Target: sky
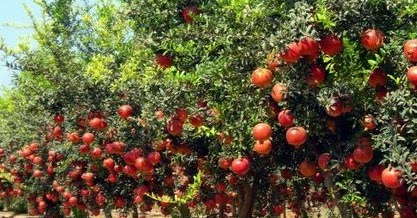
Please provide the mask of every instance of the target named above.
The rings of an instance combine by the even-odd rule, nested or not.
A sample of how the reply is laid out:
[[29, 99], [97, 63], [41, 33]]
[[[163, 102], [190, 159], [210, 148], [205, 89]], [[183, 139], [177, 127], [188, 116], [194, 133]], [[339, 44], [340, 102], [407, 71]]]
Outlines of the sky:
[[[34, 12], [35, 16], [39, 16], [39, 7], [31, 0], [0, 0], [0, 35], [9, 46], [16, 46], [21, 38], [30, 36], [33, 32], [33, 30], [29, 28], [31, 23], [30, 17], [27, 15], [23, 5], [27, 4], [32, 11]], [[5, 68], [5, 62], [2, 57], [0, 60], [0, 86], [12, 87], [11, 79], [12, 75], [9, 69]], [[11, 27], [7, 25], [11, 23], [16, 24], [22, 28]]]

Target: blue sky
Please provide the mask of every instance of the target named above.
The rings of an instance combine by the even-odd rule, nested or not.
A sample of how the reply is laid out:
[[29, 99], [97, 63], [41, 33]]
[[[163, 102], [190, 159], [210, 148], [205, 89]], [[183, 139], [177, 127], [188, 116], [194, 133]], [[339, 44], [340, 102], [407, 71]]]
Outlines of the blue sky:
[[[0, 0], [0, 35], [5, 41], [7, 45], [12, 46], [16, 46], [20, 38], [29, 36], [34, 31], [29, 28], [20, 28], [10, 27], [5, 24], [14, 23], [20, 26], [30, 26], [31, 22], [30, 18], [26, 13], [23, 4], [27, 4], [35, 14], [35, 15], [39, 15], [39, 7], [30, 0]], [[0, 58], [0, 86], [11, 86], [11, 73], [5, 66], [5, 61]]]

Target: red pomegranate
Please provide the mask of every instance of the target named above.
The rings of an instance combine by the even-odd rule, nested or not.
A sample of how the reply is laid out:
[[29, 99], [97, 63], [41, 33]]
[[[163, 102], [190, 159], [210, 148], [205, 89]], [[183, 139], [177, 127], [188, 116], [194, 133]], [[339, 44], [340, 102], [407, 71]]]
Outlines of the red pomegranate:
[[240, 158], [234, 159], [231, 165], [231, 170], [238, 175], [242, 176], [249, 172], [250, 167], [250, 163], [248, 158], [244, 157], [242, 158]]
[[266, 87], [270, 85], [273, 79], [273, 75], [271, 71], [269, 69], [263, 68], [259, 68], [254, 71], [253, 72], [251, 76], [251, 83], [257, 87], [260, 88]]
[[218, 161], [218, 166], [222, 169], [226, 170], [229, 169], [230, 165], [231, 166], [233, 159], [229, 157], [220, 157]]
[[407, 72], [407, 78], [412, 85], [417, 86], [417, 66], [412, 66], [414, 67], [409, 68]]
[[88, 145], [91, 144], [94, 140], [95, 136], [94, 138], [94, 134], [87, 132], [88, 133], [84, 133], [82, 137], [83, 144], [84, 143]]
[[287, 86], [285, 84], [281, 83], [278, 83], [274, 85], [271, 91], [271, 96], [275, 102], [280, 102], [284, 101], [284, 100], [286, 96], [287, 90]]
[[286, 135], [286, 139], [288, 143], [288, 144], [292, 145], [297, 149], [301, 147], [307, 140], [308, 135], [306, 131], [303, 127], [299, 127], [299, 126], [297, 127], [292, 127], [287, 130]]
[[301, 50], [300, 54], [306, 58], [310, 60], [314, 60], [319, 57], [320, 53], [319, 43], [317, 41], [310, 37], [305, 37], [298, 42], [298, 44]]
[[277, 118], [280, 125], [284, 127], [289, 127], [293, 125], [293, 122], [294, 118], [290, 110], [284, 110], [280, 111]]
[[371, 145], [360, 145], [356, 147], [353, 152], [353, 159], [358, 162], [361, 163], [367, 163], [371, 161], [373, 157], [373, 149]]
[[310, 177], [314, 175], [317, 171], [316, 170], [316, 165], [313, 163], [307, 160], [305, 160], [300, 163], [299, 168], [301, 174], [306, 177]]
[[358, 168], [362, 165], [356, 161], [354, 159], [352, 154], [349, 155], [345, 158], [344, 163], [345, 167], [351, 170], [355, 170], [360, 169]]
[[381, 87], [386, 85], [388, 78], [387, 74], [380, 68], [377, 68], [373, 70], [369, 77], [368, 82], [369, 86], [373, 87], [371, 88], [376, 88]]
[[341, 39], [335, 35], [331, 34], [330, 34], [323, 37], [320, 42], [320, 46], [324, 54], [331, 56], [334, 56], [338, 54], [342, 51], [343, 47], [343, 43]]
[[120, 117], [125, 119], [133, 115], [133, 108], [129, 105], [124, 105], [120, 106], [118, 110], [117, 111], [117, 112]]
[[301, 50], [300, 45], [294, 42], [289, 44], [284, 52], [280, 54], [280, 57], [287, 63], [294, 63], [298, 61], [301, 55]]
[[172, 66], [172, 58], [170, 56], [161, 54], [157, 54], [155, 57], [155, 62], [157, 65], [158, 66], [162, 68], [162, 69], [166, 69]]
[[367, 173], [370, 179], [374, 181], [379, 183], [382, 182], [382, 172], [384, 171], [385, 167], [384, 165], [377, 165], [370, 167], [367, 171]]
[[383, 45], [384, 41], [384, 36], [383, 32], [377, 29], [368, 29], [363, 32], [361, 36], [361, 42], [364, 47], [369, 50], [374, 52], [378, 50]]
[[310, 67], [310, 71], [307, 77], [307, 84], [314, 88], [321, 84], [325, 81], [326, 77], [326, 73], [324, 68], [316, 64], [315, 64]]
[[403, 183], [402, 179], [401, 178], [401, 172], [400, 170], [393, 167], [388, 167], [390, 168], [386, 168], [382, 171], [381, 178], [382, 182], [386, 187], [391, 188], [396, 188], [400, 187]]
[[254, 151], [261, 155], [266, 155], [270, 153], [272, 149], [272, 144], [270, 140], [259, 141], [257, 140], [253, 148]]
[[320, 167], [323, 171], [324, 170], [328, 169], [328, 164], [331, 159], [331, 155], [328, 153], [325, 153], [321, 154], [318, 158], [318, 163], [319, 169]]
[[410, 61], [413, 62], [417, 62], [417, 39], [412, 39], [414, 40], [409, 40], [404, 44], [403, 51], [404, 56]]
[[255, 139], [261, 141], [267, 140], [271, 137], [272, 131], [272, 129], [270, 125], [266, 123], [260, 123], [256, 125], [255, 125], [252, 130], [252, 134]]
[[195, 6], [191, 5], [193, 6], [188, 6], [183, 9], [182, 12], [182, 16], [185, 22], [189, 24], [192, 24], [194, 22], [194, 18], [193, 17], [199, 13], [199, 10], [197, 6]]

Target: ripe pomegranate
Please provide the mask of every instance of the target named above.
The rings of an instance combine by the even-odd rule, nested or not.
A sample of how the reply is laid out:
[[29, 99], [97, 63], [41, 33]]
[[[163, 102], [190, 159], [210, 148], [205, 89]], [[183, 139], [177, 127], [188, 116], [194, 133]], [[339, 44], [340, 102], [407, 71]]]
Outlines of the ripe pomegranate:
[[306, 130], [302, 127], [292, 127], [288, 129], [286, 133], [286, 139], [288, 143], [288, 144], [293, 145], [296, 149], [300, 148], [302, 144], [304, 144], [307, 140], [308, 135], [307, 134]]
[[223, 169], [225, 170], [229, 169], [230, 165], [231, 166], [233, 159], [228, 157], [220, 157], [218, 161], [218, 166]]
[[38, 156], [35, 156], [32, 161], [33, 164], [37, 165], [41, 165], [43, 161], [42, 158], [43, 157]]
[[249, 172], [250, 168], [250, 163], [248, 158], [244, 157], [242, 158], [240, 158], [234, 159], [231, 165], [231, 170], [238, 175], [242, 176]]
[[120, 197], [116, 197], [114, 201], [114, 204], [116, 208], [123, 208], [125, 206], [126, 202], [124, 198]]
[[215, 196], [215, 201], [217, 205], [225, 205], [227, 203], [228, 199], [227, 195], [224, 193], [216, 193]]
[[127, 165], [123, 167], [123, 172], [127, 175], [133, 178], [136, 178], [138, 172], [136, 167], [135, 166]]
[[84, 188], [80, 190], [80, 192], [81, 196], [86, 197], [88, 197], [90, 193], [91, 192], [87, 189]]
[[257, 140], [253, 148], [254, 151], [261, 155], [266, 155], [270, 153], [272, 149], [272, 144], [270, 140], [266, 140], [262, 141]]
[[271, 137], [272, 131], [272, 129], [270, 125], [266, 123], [260, 123], [256, 125], [255, 125], [252, 130], [252, 134], [255, 139], [261, 141], [267, 140]]
[[135, 162], [135, 166], [137, 169], [138, 170], [143, 172], [147, 172], [151, 170], [153, 168], [152, 165], [147, 158], [143, 157], [138, 157], [140, 158], [137, 158]]
[[358, 162], [361, 163], [367, 163], [371, 161], [373, 157], [373, 149], [371, 145], [360, 145], [356, 147], [353, 152], [353, 159]]
[[136, 148], [133, 149], [127, 152], [123, 155], [123, 160], [124, 160], [126, 164], [130, 165], [134, 165], [137, 158], [138, 158], [142, 155], [142, 151], [140, 149]]
[[100, 193], [96, 196], [95, 201], [97, 204], [97, 205], [101, 206], [105, 204], [106, 200], [106, 198], [103, 193]]
[[414, 67], [409, 68], [407, 72], [407, 78], [412, 85], [417, 86], [417, 66], [412, 66]]
[[365, 131], [372, 130], [376, 128], [377, 126], [375, 119], [373, 116], [368, 114], [369, 115], [365, 115], [363, 119], [362, 125], [363, 125]]
[[279, 62], [277, 58], [272, 58], [268, 59], [268, 64], [267, 62], [268, 68], [271, 72], [275, 72], [279, 66]]
[[325, 69], [322, 67], [316, 64], [315, 64], [310, 67], [310, 71], [307, 77], [307, 84], [314, 88], [321, 84], [325, 81], [326, 75]]
[[90, 127], [96, 130], [102, 130], [106, 128], [107, 127], [107, 123], [102, 118], [94, 117], [96, 118], [92, 118], [89, 122]]
[[330, 34], [323, 37], [320, 42], [320, 46], [324, 54], [331, 56], [334, 56], [338, 54], [342, 51], [343, 47], [343, 43], [341, 39], [335, 35], [331, 34]]
[[110, 171], [114, 171], [113, 170], [115, 167], [115, 163], [113, 159], [112, 158], [108, 158], [104, 160], [103, 161], [103, 166]]
[[108, 154], [117, 154], [121, 155], [123, 150], [126, 146], [126, 144], [122, 142], [118, 141], [114, 141], [116, 142], [108, 143], [105, 145], [105, 149]]
[[298, 61], [301, 55], [301, 50], [300, 45], [294, 42], [289, 44], [284, 52], [280, 54], [280, 56], [285, 62], [291, 64], [289, 63], [294, 63]]
[[76, 132], [71, 132], [73, 133], [68, 133], [67, 136], [67, 140], [74, 144], [79, 143], [80, 141], [80, 137], [78, 133]]
[[278, 216], [284, 213], [285, 211], [285, 206], [281, 204], [276, 204], [278, 205], [274, 205], [273, 208], [273, 213], [274, 215], [278, 215]]
[[181, 120], [174, 119], [171, 119], [167, 122], [166, 126], [167, 132], [172, 135], [175, 136], [177, 136], [181, 134], [183, 130], [183, 122], [179, 121]]
[[387, 95], [388, 93], [388, 91], [386, 87], [381, 87], [377, 89], [376, 92], [375, 99], [379, 102], [383, 101]]
[[142, 197], [149, 192], [149, 186], [145, 185], [141, 185], [137, 187], [133, 190], [133, 195], [137, 196], [141, 196]]
[[87, 144], [82, 144], [79, 148], [80, 153], [84, 154], [88, 154], [90, 151], [90, 146]]
[[313, 176], [317, 171], [316, 170], [316, 165], [313, 163], [307, 160], [305, 160], [301, 162], [299, 166], [300, 173], [304, 176], [307, 177]]
[[385, 169], [385, 166], [383, 165], [377, 165], [370, 167], [367, 171], [367, 173], [370, 179], [376, 182], [381, 183], [382, 181], [382, 173]]
[[197, 6], [186, 6], [182, 11], [182, 16], [185, 22], [189, 24], [192, 24], [194, 21], [193, 17], [199, 13], [199, 10]]
[[190, 124], [194, 126], [196, 128], [197, 128], [203, 125], [203, 119], [199, 114], [195, 114], [191, 116], [190, 115], [189, 120]]
[[373, 87], [371, 88], [376, 88], [381, 87], [386, 85], [388, 78], [387, 74], [380, 68], [377, 68], [373, 70], [369, 77], [368, 82], [369, 86]]
[[113, 174], [109, 174], [106, 180], [107, 181], [110, 183], [116, 183], [117, 181], [117, 175]]
[[259, 68], [254, 71], [253, 72], [251, 76], [251, 83], [257, 87], [260, 88], [266, 87], [270, 85], [273, 79], [273, 75], [271, 71], [269, 69], [263, 68]]
[[293, 122], [294, 118], [290, 110], [284, 110], [280, 111], [277, 118], [280, 125], [284, 127], [289, 127], [293, 125]]
[[53, 136], [59, 140], [62, 136], [63, 132], [63, 131], [62, 127], [58, 126], [54, 127], [54, 128], [52, 132]]
[[94, 134], [87, 132], [88, 133], [84, 133], [82, 137], [83, 144], [84, 143], [88, 145], [94, 142]]
[[188, 119], [189, 114], [186, 108], [178, 108], [175, 112], [175, 116], [174, 114], [173, 119], [175, 119], [183, 123]]
[[129, 105], [124, 105], [120, 106], [117, 112], [120, 117], [125, 119], [133, 115], [133, 108]]
[[331, 155], [328, 153], [325, 153], [321, 154], [318, 158], [318, 166], [323, 170], [327, 170], [328, 168], [328, 164], [331, 159]]
[[155, 63], [160, 67], [163, 69], [166, 69], [172, 66], [172, 58], [170, 56], [161, 54], [157, 54], [155, 57]]
[[55, 123], [59, 124], [64, 122], [65, 118], [62, 114], [56, 114], [53, 119]]
[[393, 167], [388, 167], [390, 168], [386, 168], [382, 171], [381, 178], [382, 182], [386, 187], [391, 188], [397, 188], [401, 186], [403, 182], [401, 178], [401, 172], [400, 170]]
[[40, 170], [36, 170], [38, 169], [34, 170], [32, 175], [34, 178], [38, 178], [42, 176], [42, 171]]
[[384, 36], [383, 32], [377, 29], [368, 29], [363, 32], [361, 36], [361, 42], [363, 46], [364, 47], [368, 50], [375, 52], [376, 51], [383, 45], [384, 41]]
[[281, 102], [285, 99], [287, 91], [287, 86], [285, 84], [281, 83], [278, 83], [274, 85], [271, 92], [271, 97], [277, 102]]
[[77, 206], [78, 201], [76, 197], [73, 196], [68, 199], [68, 203], [69, 205], [75, 207], [73, 206]]
[[340, 117], [343, 113], [343, 106], [342, 101], [338, 98], [334, 98], [333, 100], [332, 98], [331, 104], [326, 110], [326, 112], [329, 116], [334, 117]]
[[356, 161], [355, 161], [352, 154], [351, 154], [346, 157], [345, 158], [344, 163], [345, 167], [346, 167], [351, 170], [355, 170], [359, 169], [360, 165], [361, 164]]
[[94, 177], [95, 177], [93, 173], [87, 172], [88, 173], [83, 173], [81, 176], [81, 178], [87, 182], [92, 182], [94, 181]]
[[412, 39], [414, 40], [409, 40], [404, 44], [403, 51], [404, 56], [410, 61], [413, 62], [417, 62], [417, 39]]
[[298, 42], [298, 44], [301, 50], [300, 54], [310, 60], [315, 60], [320, 55], [320, 51], [319, 44], [317, 41], [310, 37], [305, 37]]
[[152, 152], [148, 154], [148, 159], [151, 164], [155, 165], [157, 164], [161, 161], [161, 157], [160, 153], [155, 151], [156, 152]]
[[91, 157], [94, 159], [99, 159], [101, 157], [102, 151], [100, 148], [96, 147], [94, 148], [93, 149], [91, 153]]
[[226, 190], [227, 187], [225, 183], [221, 182], [219, 182], [216, 184], [216, 188], [217, 192], [222, 193]]

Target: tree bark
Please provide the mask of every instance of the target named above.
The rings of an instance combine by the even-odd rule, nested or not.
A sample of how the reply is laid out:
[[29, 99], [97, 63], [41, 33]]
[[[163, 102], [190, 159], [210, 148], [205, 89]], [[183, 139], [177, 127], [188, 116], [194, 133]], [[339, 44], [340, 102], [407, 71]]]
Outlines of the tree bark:
[[252, 212], [254, 201], [255, 190], [254, 189], [249, 183], [243, 181], [241, 193], [242, 192], [243, 193], [240, 200], [243, 198], [243, 202], [240, 202], [239, 209], [238, 217], [241, 218], [248, 218], [252, 217]]
[[185, 204], [180, 204], [179, 206], [178, 204], [178, 209], [180, 213], [182, 218], [191, 218], [191, 213], [187, 205]]
[[134, 206], [133, 204], [132, 209], [133, 209], [132, 214], [132, 218], [139, 218], [138, 209], [135, 204]]
[[111, 209], [106, 207], [104, 210], [104, 212], [105, 218], [112, 218]]
[[220, 206], [219, 204], [219, 218], [225, 218], [224, 211], [225, 213], [225, 204], [221, 204]]

